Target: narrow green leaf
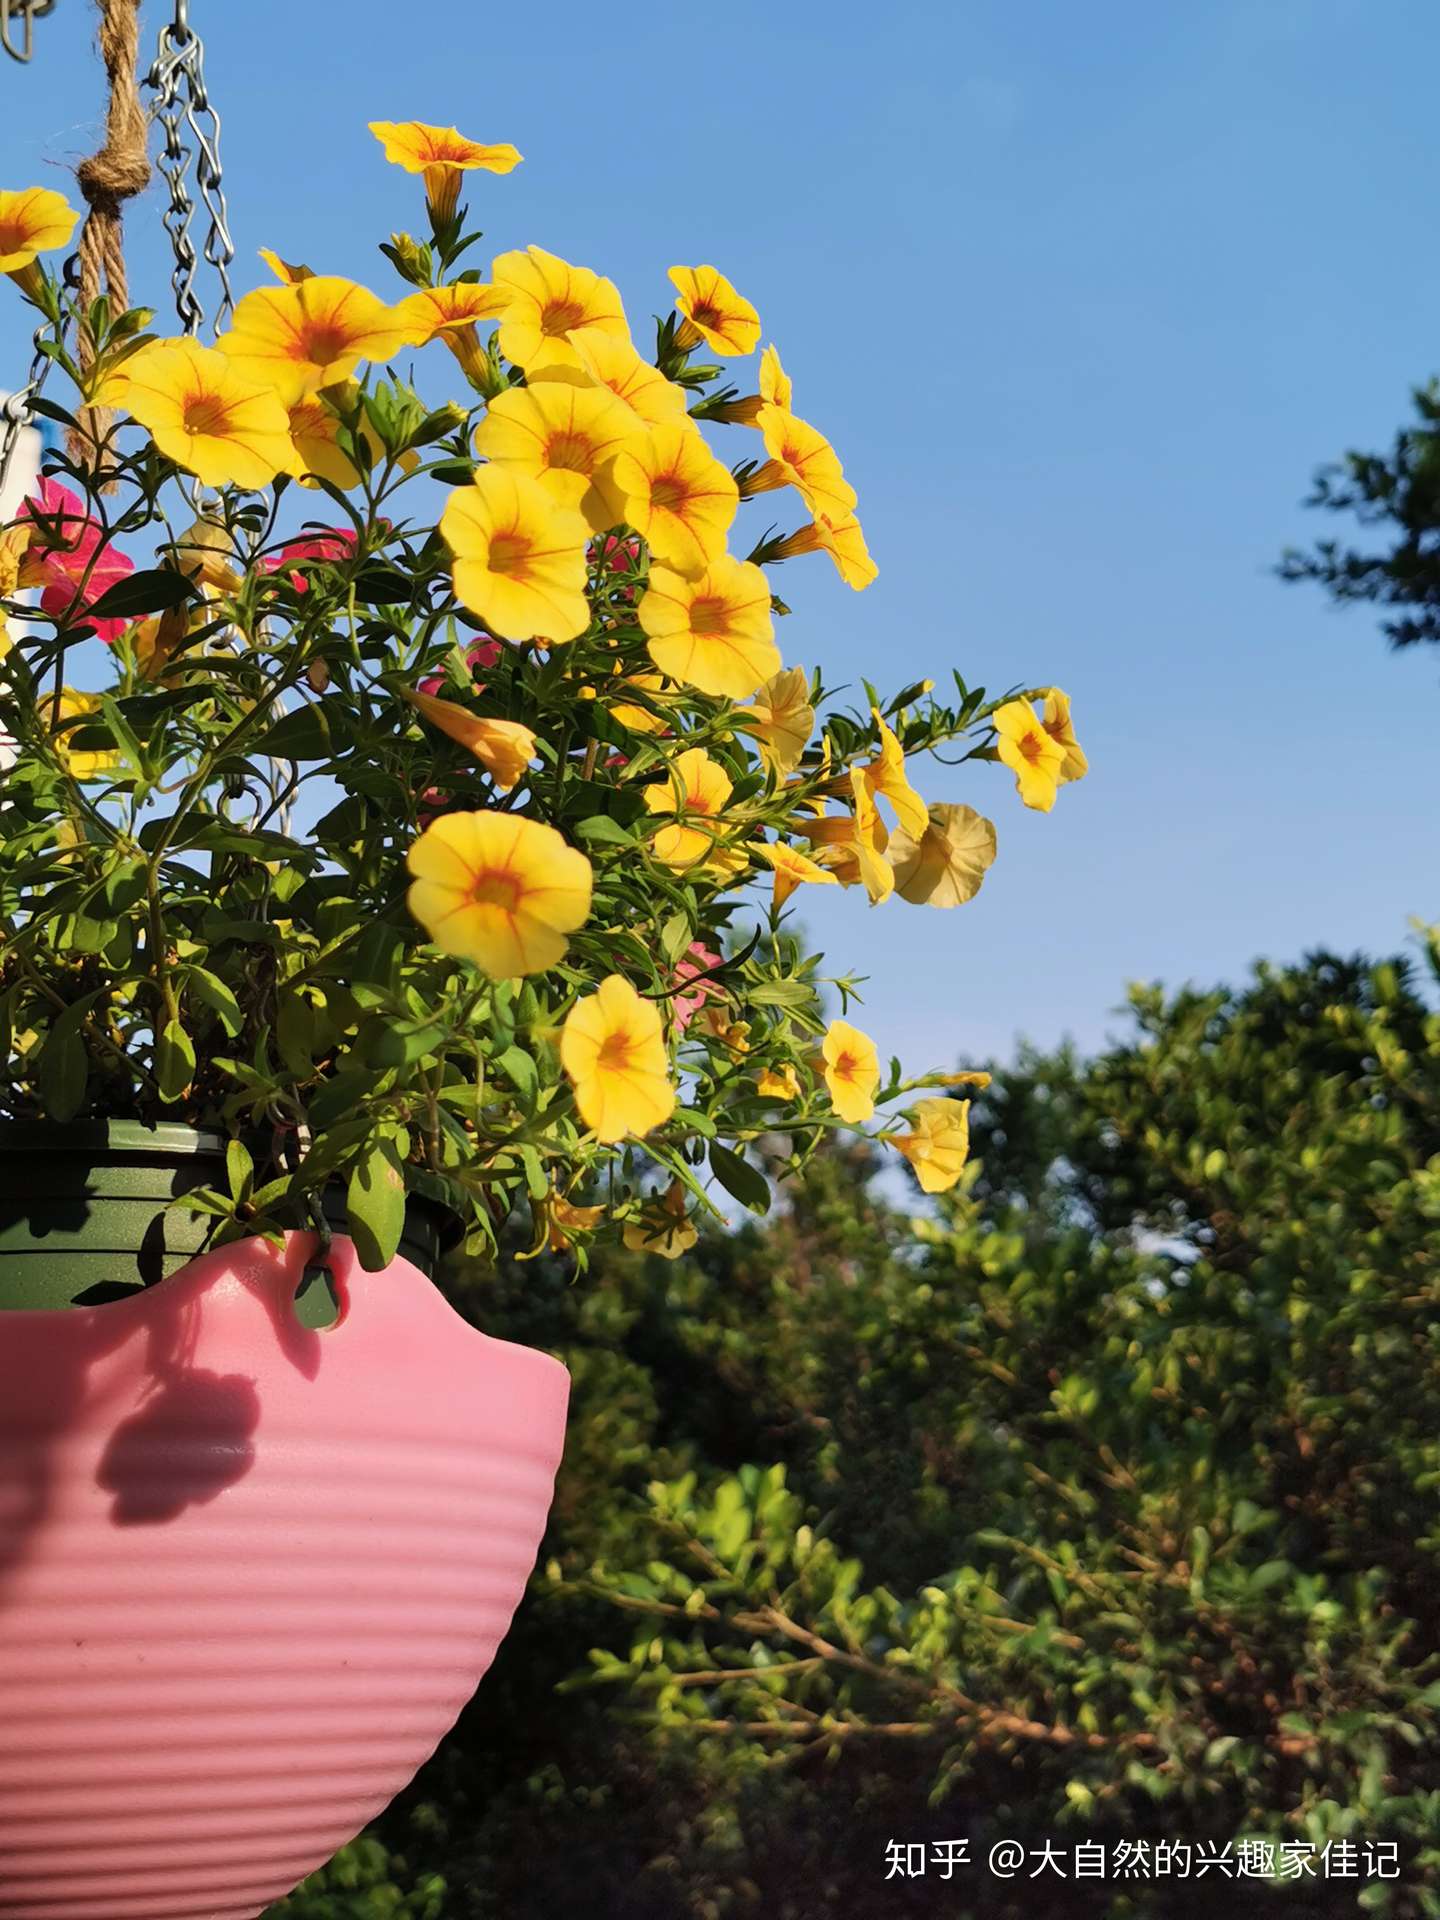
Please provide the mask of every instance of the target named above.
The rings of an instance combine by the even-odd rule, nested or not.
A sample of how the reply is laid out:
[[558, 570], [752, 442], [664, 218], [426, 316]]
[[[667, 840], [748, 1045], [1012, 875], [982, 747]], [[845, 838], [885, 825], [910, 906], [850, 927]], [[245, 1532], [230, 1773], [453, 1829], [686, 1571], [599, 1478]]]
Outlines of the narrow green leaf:
[[772, 1197], [769, 1184], [764, 1175], [735, 1152], [712, 1140], [709, 1149], [710, 1168], [721, 1186], [734, 1198], [751, 1211], [762, 1216], [769, 1211]]
[[395, 1258], [403, 1228], [405, 1212], [404, 1174], [396, 1140], [383, 1137], [375, 1142], [353, 1170], [347, 1192], [349, 1229], [362, 1265], [368, 1272], [383, 1269]]

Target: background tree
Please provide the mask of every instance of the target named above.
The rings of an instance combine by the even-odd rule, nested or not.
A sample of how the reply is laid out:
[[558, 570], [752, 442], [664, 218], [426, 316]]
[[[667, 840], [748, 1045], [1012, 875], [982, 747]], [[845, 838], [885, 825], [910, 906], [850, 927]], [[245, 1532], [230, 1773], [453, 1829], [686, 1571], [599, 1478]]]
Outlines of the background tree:
[[1337, 540], [1321, 540], [1309, 551], [1287, 550], [1278, 568], [1283, 579], [1317, 581], [1337, 603], [1370, 602], [1390, 611], [1381, 626], [1395, 647], [1440, 640], [1440, 382], [1412, 390], [1415, 419], [1398, 431], [1389, 454], [1346, 452], [1342, 461], [1319, 469], [1305, 505], [1352, 517], [1367, 535], [1364, 547], [1349, 546]]
[[[979, 1104], [969, 1190], [911, 1211], [877, 1194], [853, 1153], [822, 1157], [784, 1212], [672, 1263], [619, 1258], [585, 1291], [547, 1260], [456, 1277], [457, 1298], [485, 1324], [563, 1352], [576, 1377], [575, 1418], [552, 1538], [516, 1633], [456, 1735], [375, 1835], [279, 1911], [289, 1919], [541, 1920], [582, 1900], [598, 1920], [808, 1920], [817, 1915], [1163, 1916], [1440, 1914], [1440, 1622], [1435, 1560], [1440, 1539], [1440, 1025], [1412, 963], [1315, 956], [1231, 991], [1134, 992], [1135, 1035], [1083, 1069], [1066, 1056], [1025, 1058]], [[982, 1861], [997, 1839], [1129, 1849], [1134, 1876], [993, 1880]], [[1316, 1870], [1284, 1882], [1195, 1874], [1195, 1860], [1226, 1845], [1299, 1849]], [[970, 1842], [956, 1880], [885, 1878], [890, 1840]], [[1159, 1842], [1194, 1848], [1190, 1876], [1153, 1877]]]

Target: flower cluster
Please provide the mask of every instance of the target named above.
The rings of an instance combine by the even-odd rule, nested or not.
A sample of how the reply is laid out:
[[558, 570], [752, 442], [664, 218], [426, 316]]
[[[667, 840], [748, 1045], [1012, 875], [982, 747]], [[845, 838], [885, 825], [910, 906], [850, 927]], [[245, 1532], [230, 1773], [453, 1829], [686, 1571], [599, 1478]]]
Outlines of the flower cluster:
[[[482, 1241], [527, 1208], [537, 1249], [584, 1245], [602, 1230], [673, 1257], [719, 1187], [763, 1210], [769, 1182], [745, 1151], [762, 1140], [782, 1173], [837, 1128], [876, 1128], [932, 1193], [963, 1178], [974, 1074], [904, 1076], [847, 1017], [826, 1019], [827, 984], [850, 1013], [852, 983], [823, 976], [792, 930], [793, 895], [818, 886], [948, 910], [974, 898], [996, 853], [995, 827], [968, 803], [928, 800], [914, 782], [921, 756], [1005, 764], [1025, 805], [1045, 811], [1086, 768], [1063, 692], [1045, 687], [990, 700], [956, 675], [953, 704], [927, 682], [840, 708], [819, 667], [784, 663], [774, 569], [823, 554], [853, 590], [875, 580], [853, 485], [828, 437], [801, 414], [777, 349], [765, 344], [748, 392], [719, 365], [757, 355], [760, 315], [713, 265], [672, 267], [673, 303], [642, 350], [614, 282], [533, 245], [497, 254], [486, 277], [461, 261], [475, 240], [459, 197], [467, 172], [509, 173], [520, 154], [421, 123], [373, 123], [387, 160], [422, 177], [429, 238], [395, 233], [382, 248], [405, 287], [396, 299], [263, 252], [274, 281], [245, 295], [216, 345], [151, 335], [147, 312], [76, 314], [38, 256], [67, 242], [74, 215], [49, 192], [0, 193], [0, 264], [43, 315], [51, 355], [75, 382], [71, 446], [0, 541], [0, 596], [25, 627], [0, 664], [0, 716], [17, 746], [0, 821], [0, 963], [12, 1112], [185, 1118], [233, 1137], [232, 1192], [201, 1192], [224, 1233], [271, 1230], [344, 1178], [367, 1258], [389, 1257], [408, 1190], [441, 1197]], [[97, 687], [70, 684], [71, 653], [92, 638], [109, 648]], [[447, 365], [464, 397], [430, 392]], [[783, 530], [754, 519], [773, 494]]]

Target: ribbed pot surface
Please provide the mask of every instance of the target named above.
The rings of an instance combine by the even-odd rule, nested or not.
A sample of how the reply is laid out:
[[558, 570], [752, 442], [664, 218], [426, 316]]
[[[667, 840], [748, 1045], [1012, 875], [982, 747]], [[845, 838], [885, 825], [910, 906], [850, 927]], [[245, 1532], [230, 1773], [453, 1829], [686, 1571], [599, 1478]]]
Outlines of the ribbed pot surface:
[[550, 1357], [479, 1334], [406, 1259], [367, 1276], [344, 1238], [333, 1245], [342, 1319], [324, 1332], [300, 1328], [290, 1306], [313, 1236], [291, 1235], [283, 1252], [257, 1240], [204, 1255], [145, 1292], [100, 1308], [0, 1315], [0, 1915], [6, 1920], [251, 1920], [365, 1826], [430, 1755], [489, 1666], [534, 1565], [562, 1447], [568, 1376]]

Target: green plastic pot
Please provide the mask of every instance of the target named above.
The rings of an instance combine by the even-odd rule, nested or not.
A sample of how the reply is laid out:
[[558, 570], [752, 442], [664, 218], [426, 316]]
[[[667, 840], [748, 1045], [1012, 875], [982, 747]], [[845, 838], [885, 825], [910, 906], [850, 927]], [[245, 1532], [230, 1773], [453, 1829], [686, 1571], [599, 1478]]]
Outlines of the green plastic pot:
[[[227, 1189], [224, 1140], [180, 1125], [145, 1126], [134, 1121], [95, 1121], [62, 1126], [43, 1122], [0, 1122], [0, 1311], [102, 1305], [154, 1284], [201, 1251], [214, 1224], [207, 1216], [169, 1209], [171, 1200], [201, 1185]], [[459, 1235], [458, 1224], [443, 1206], [418, 1194], [410, 1195], [399, 1253], [428, 1276]], [[325, 1191], [323, 1207], [333, 1232], [346, 1232], [344, 1193], [339, 1187]], [[321, 1325], [328, 1302], [310, 1303]]]

